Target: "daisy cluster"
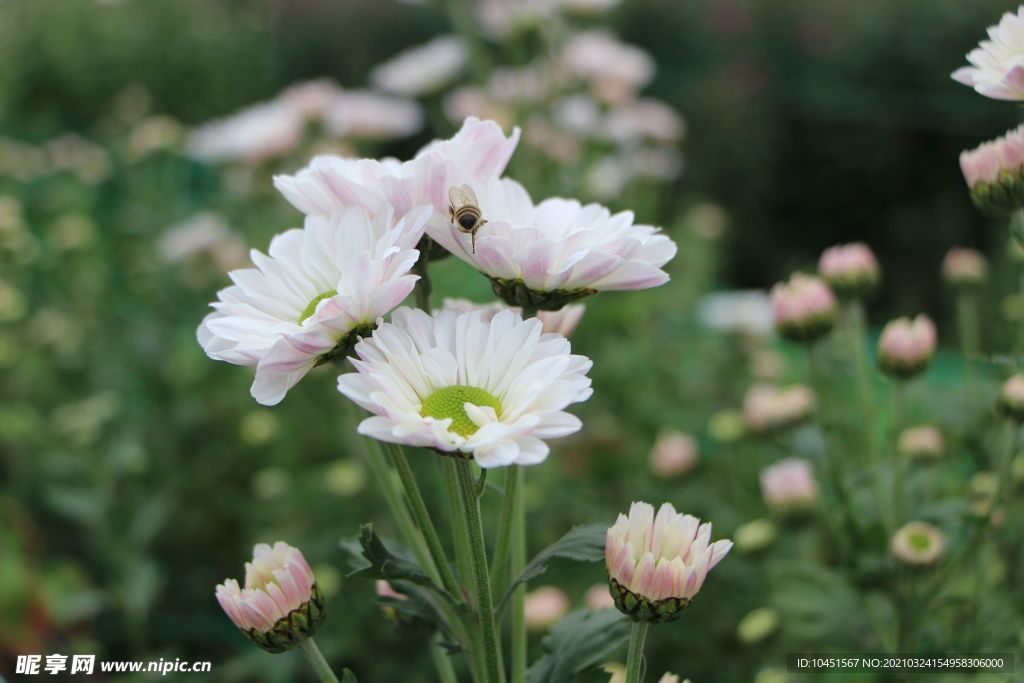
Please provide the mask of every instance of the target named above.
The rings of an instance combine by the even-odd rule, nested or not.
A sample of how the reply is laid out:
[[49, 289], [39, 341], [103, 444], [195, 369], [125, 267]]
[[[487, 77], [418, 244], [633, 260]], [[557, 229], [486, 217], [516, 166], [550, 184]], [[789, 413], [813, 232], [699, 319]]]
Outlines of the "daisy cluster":
[[[507, 136], [495, 122], [470, 117], [452, 139], [433, 141], [408, 161], [319, 156], [295, 174], [275, 177], [275, 187], [305, 216], [304, 225], [273, 237], [268, 252], [251, 251], [253, 267], [231, 271], [232, 286], [223, 289], [198, 331], [199, 342], [211, 358], [256, 368], [251, 394], [260, 404], [275, 405], [315, 366], [348, 360], [354, 371], [339, 376], [338, 390], [371, 414], [359, 426], [360, 433], [382, 441], [424, 447], [476, 461], [482, 467], [538, 463], [548, 456], [547, 440], [577, 432], [582, 423], [565, 408], [590, 397], [589, 359], [572, 353], [567, 336], [579, 322], [584, 307], [572, 302], [600, 291], [643, 289], [666, 283], [668, 276], [662, 268], [675, 254], [676, 245], [656, 227], [636, 223], [631, 212], [613, 213], [603, 206], [557, 197], [535, 202], [523, 186], [503, 174], [521, 136], [517, 128]], [[453, 299], [435, 314], [400, 306], [414, 289], [429, 259], [452, 254], [488, 277], [502, 302], [484, 305]], [[470, 188], [483, 220], [474, 235], [452, 222], [449, 207], [454, 188]]]

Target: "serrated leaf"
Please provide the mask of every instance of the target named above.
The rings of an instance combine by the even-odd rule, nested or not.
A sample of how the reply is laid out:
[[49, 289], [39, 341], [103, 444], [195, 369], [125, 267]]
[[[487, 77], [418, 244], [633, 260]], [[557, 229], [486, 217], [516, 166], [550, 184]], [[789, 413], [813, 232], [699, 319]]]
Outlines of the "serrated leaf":
[[545, 572], [551, 560], [559, 558], [585, 562], [595, 562], [603, 559], [607, 525], [595, 523], [574, 527], [557, 541], [540, 552], [527, 564], [523, 571], [508, 587], [499, 602], [497, 608], [499, 615], [504, 608], [516, 587], [529, 581]]
[[346, 576], [381, 579], [392, 581], [401, 580], [436, 588], [435, 584], [422, 568], [413, 562], [402, 558], [389, 550], [373, 530], [372, 524], [361, 525], [358, 541], [361, 552], [357, 557], [361, 557], [363, 564], [357, 561], [353, 570]]
[[545, 654], [530, 667], [527, 673], [527, 683], [565, 683], [576, 680], [584, 674], [590, 675], [593, 669], [605, 659], [611, 651], [623, 645], [630, 636], [631, 626], [624, 616], [616, 610], [610, 608], [594, 612], [584, 609], [573, 611], [552, 628], [542, 641]]

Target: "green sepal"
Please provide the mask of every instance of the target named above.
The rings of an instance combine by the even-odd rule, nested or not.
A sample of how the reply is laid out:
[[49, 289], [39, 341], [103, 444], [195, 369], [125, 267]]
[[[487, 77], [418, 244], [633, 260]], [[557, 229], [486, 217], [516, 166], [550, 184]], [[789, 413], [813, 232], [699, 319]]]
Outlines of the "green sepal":
[[635, 622], [664, 623], [676, 620], [689, 605], [691, 600], [685, 598], [669, 598], [657, 601], [652, 601], [629, 590], [623, 586], [612, 577], [609, 581], [609, 589], [618, 610]]
[[306, 638], [313, 636], [325, 619], [324, 600], [321, 590], [315, 582], [312, 587], [310, 600], [277, 621], [270, 631], [263, 632], [253, 629], [243, 631], [247, 638], [261, 648], [272, 653], [280, 653], [290, 649]]
[[597, 290], [585, 288], [570, 290], [561, 290], [539, 291], [528, 288], [522, 280], [513, 280], [497, 278], [491, 278], [492, 289], [497, 296], [508, 305], [539, 310], [551, 311], [560, 310], [565, 306], [578, 300], [596, 294]]

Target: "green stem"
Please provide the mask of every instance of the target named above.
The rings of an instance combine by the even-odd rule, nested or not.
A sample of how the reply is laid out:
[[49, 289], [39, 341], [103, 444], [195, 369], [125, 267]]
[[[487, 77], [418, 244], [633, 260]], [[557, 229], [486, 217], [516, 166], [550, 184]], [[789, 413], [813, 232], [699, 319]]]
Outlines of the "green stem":
[[412, 471], [400, 445], [384, 442], [384, 448], [389, 454], [404, 489], [414, 517], [427, 545], [429, 552], [438, 571], [444, 588], [454, 597], [459, 598], [461, 591], [448, 563], [444, 550]]
[[[511, 466], [510, 470], [515, 473], [514, 477], [516, 481], [513, 504], [509, 570], [511, 581], [521, 575], [526, 563], [525, 500], [525, 470], [519, 466]], [[526, 585], [519, 585], [513, 593], [510, 630], [511, 642], [511, 683], [525, 683], [527, 666], [527, 632], [524, 611]]]
[[828, 486], [832, 491], [837, 503], [835, 507], [836, 521], [831, 521], [831, 506], [822, 506], [823, 513], [829, 520], [829, 524], [839, 531], [836, 538], [841, 556], [848, 557], [849, 547], [860, 534], [855, 522], [850, 514], [850, 507], [837, 461], [832, 454], [829, 441], [830, 433], [830, 413], [831, 402], [826, 399], [826, 388], [828, 384], [821, 356], [820, 342], [811, 344], [808, 348], [811, 372], [811, 382], [813, 390], [819, 402], [819, 420], [823, 435], [822, 461]]
[[469, 460], [458, 459], [455, 465], [463, 505], [465, 509], [467, 527], [472, 563], [472, 571], [476, 597], [475, 606], [483, 643], [485, 670], [484, 682], [492, 683], [501, 683], [504, 679], [501, 663], [500, 645], [497, 634], [486, 552], [481, 521], [479, 499], [476, 494], [476, 485]]
[[874, 421], [874, 414], [869, 375], [867, 370], [866, 351], [864, 342], [865, 330], [865, 319], [863, 303], [858, 299], [852, 299], [847, 306], [848, 336], [850, 343], [850, 351], [854, 364], [864, 426], [864, 433], [869, 461], [873, 466], [877, 464], [877, 450], [875, 444]]
[[459, 683], [450, 657], [444, 650], [440, 644], [440, 635], [432, 641], [430, 650], [434, 665], [440, 679], [441, 683]]
[[338, 679], [332, 670], [312, 637], [308, 637], [298, 642], [298, 648], [304, 655], [319, 679], [323, 683], [339, 683]]
[[413, 268], [413, 272], [420, 277], [414, 289], [417, 308], [419, 308], [430, 314], [431, 308], [432, 282], [428, 271], [429, 257], [428, 249], [421, 247], [421, 253], [419, 259]]
[[633, 624], [628, 650], [626, 669], [626, 683], [642, 683], [643, 671], [643, 653], [646, 636], [649, 626], [648, 622], [641, 621]]
[[417, 528], [402, 497], [400, 486], [385, 459], [380, 442], [372, 439], [365, 439], [371, 446], [364, 451], [371, 470], [381, 489], [395, 519], [400, 534], [405, 544], [409, 546], [418, 563], [424, 568], [433, 580], [440, 582], [441, 578], [423, 536]]
[[977, 390], [973, 360], [976, 356], [980, 347], [979, 338], [977, 300], [972, 292], [961, 290], [957, 295], [957, 317], [961, 347], [964, 358], [964, 384], [967, 406], [969, 415], [975, 415], [978, 403]]
[[494, 593], [498, 595], [503, 593], [506, 584], [510, 577], [509, 566], [510, 537], [514, 512], [514, 504], [518, 480], [518, 466], [511, 466], [506, 468], [505, 489], [491, 564], [491, 580]]
[[[449, 515], [451, 522], [451, 532], [459, 581], [462, 588], [461, 597], [465, 599], [472, 576], [473, 567], [469, 545], [469, 534], [466, 522], [466, 517], [455, 469], [455, 457], [439, 457], [449, 508]], [[468, 628], [469, 643], [467, 650], [474, 681], [483, 681], [484, 661], [479, 629]]]
[[906, 382], [901, 380], [895, 386], [893, 395], [892, 428], [892, 501], [891, 505], [890, 538], [898, 529], [904, 520], [905, 476], [906, 465], [905, 460], [898, 452], [898, 442], [899, 434], [905, 420]]

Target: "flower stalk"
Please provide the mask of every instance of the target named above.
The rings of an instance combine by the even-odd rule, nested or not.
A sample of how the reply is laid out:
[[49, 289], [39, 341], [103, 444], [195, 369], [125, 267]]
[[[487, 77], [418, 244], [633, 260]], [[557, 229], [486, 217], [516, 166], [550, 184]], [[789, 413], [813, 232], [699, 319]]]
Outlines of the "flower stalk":
[[503, 683], [504, 678], [501, 660], [500, 648], [494, 614], [494, 608], [480, 512], [479, 499], [476, 492], [476, 484], [469, 461], [460, 459], [455, 464], [462, 503], [465, 509], [465, 515], [472, 565], [472, 571], [475, 594], [475, 604], [482, 640], [485, 666], [483, 680], [487, 683]]
[[312, 637], [309, 637], [299, 642], [297, 647], [302, 653], [320, 681], [323, 683], [339, 683], [339, 679], [336, 676]]
[[417, 525], [425, 540], [430, 554], [445, 589], [454, 596], [459, 596], [459, 586], [450, 568], [442, 545], [410, 466], [401, 446], [383, 441], [383, 446], [389, 456], [401, 482]]
[[626, 671], [626, 683], [641, 683], [643, 676], [643, 654], [645, 642], [650, 622], [640, 621], [633, 624], [628, 648]]

